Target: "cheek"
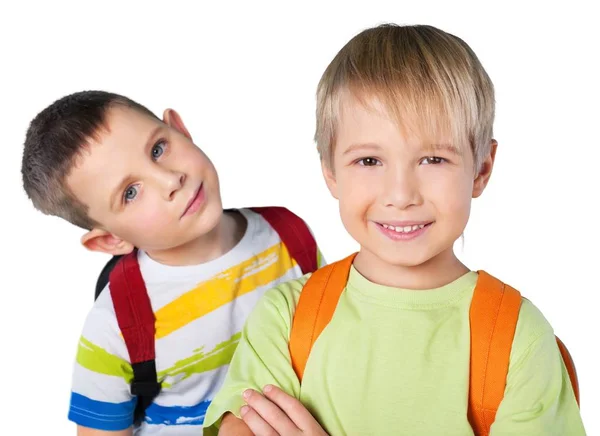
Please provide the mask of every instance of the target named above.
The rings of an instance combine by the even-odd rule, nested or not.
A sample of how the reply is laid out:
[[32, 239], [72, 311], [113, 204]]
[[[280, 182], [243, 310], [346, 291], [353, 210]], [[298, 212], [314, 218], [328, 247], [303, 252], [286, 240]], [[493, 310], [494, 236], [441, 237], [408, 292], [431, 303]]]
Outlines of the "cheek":
[[199, 148], [193, 145], [189, 145], [180, 155], [179, 158], [191, 169], [195, 171], [199, 170], [202, 172], [209, 170], [213, 170], [213, 166], [211, 161], [209, 159]]
[[149, 231], [153, 229], [161, 229], [166, 224], [170, 221], [170, 217], [165, 214], [163, 209], [162, 211], [158, 208], [149, 208], [143, 211], [145, 212], [137, 215], [136, 220], [136, 224], [135, 228], [144, 231]]
[[435, 185], [432, 195], [435, 199], [436, 209], [445, 215], [451, 216], [458, 220], [463, 220], [467, 218], [470, 212], [471, 200], [473, 186], [473, 182], [466, 176], [462, 174], [452, 174], [442, 180], [438, 181]]
[[126, 216], [122, 217], [121, 225], [124, 234], [129, 235], [129, 239], [133, 242], [143, 238], [153, 238], [157, 236], [161, 237], [165, 236], [165, 231], [171, 227], [173, 218], [165, 210], [164, 203], [162, 206], [157, 202], [147, 201], [142, 204], [138, 204], [136, 210]]
[[350, 219], [348, 218], [364, 215], [375, 202], [377, 195], [377, 190], [378, 182], [374, 180], [373, 175], [359, 170], [344, 171], [339, 175], [337, 180], [340, 209], [343, 218]]

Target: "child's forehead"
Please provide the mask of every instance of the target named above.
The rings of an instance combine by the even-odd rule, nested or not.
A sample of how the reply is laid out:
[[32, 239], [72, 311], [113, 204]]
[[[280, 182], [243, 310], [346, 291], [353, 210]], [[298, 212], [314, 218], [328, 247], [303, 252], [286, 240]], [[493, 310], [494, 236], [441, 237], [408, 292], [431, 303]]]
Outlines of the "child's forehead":
[[377, 142], [377, 138], [394, 137], [401, 137], [401, 143], [420, 148], [443, 149], [453, 150], [458, 153], [462, 152], [466, 144], [453, 134], [448, 117], [441, 114], [436, 114], [432, 111], [424, 111], [432, 113], [430, 117], [425, 117], [413, 110], [383, 99], [378, 94], [355, 94], [347, 93], [339, 99], [338, 108], [338, 114], [336, 122], [337, 142], [342, 138], [343, 142], [360, 143]]
[[138, 160], [141, 153], [159, 136], [166, 126], [158, 120], [154, 120], [147, 116], [133, 109], [120, 107], [110, 108], [103, 122], [90, 137], [85, 140], [74, 160], [73, 171], [83, 170], [91, 173], [110, 172], [128, 172], [130, 167]]
[[150, 141], [162, 131], [166, 129], [166, 125], [157, 119], [154, 119], [134, 109], [120, 107], [116, 107], [108, 110], [102, 124], [100, 124], [92, 135], [83, 142], [80, 155], [84, 158], [90, 155], [103, 155], [103, 153], [95, 153], [96, 148], [105, 148], [113, 154], [128, 154], [131, 148], [137, 149], [147, 146], [148, 141]]
[[103, 125], [99, 129], [98, 133], [102, 133], [105, 139], [112, 136], [119, 135], [142, 135], [156, 127], [158, 124], [162, 124], [159, 120], [151, 117], [133, 108], [118, 105], [107, 110]]

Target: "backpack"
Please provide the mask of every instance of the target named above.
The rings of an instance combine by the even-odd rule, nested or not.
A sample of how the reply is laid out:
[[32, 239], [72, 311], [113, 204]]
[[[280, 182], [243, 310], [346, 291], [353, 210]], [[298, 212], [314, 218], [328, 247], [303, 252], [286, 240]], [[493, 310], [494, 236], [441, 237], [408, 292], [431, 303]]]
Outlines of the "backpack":
[[[504, 395], [510, 355], [521, 303], [521, 296], [519, 292], [483, 271], [479, 271], [469, 313], [471, 329], [470, 372], [468, 419], [476, 435], [487, 436], [494, 421], [497, 409]], [[292, 323], [289, 346], [293, 369], [301, 382], [309, 355], [314, 344], [333, 316], [339, 299], [346, 285], [353, 260], [356, 253], [344, 259], [328, 265], [313, 273], [302, 289]], [[579, 403], [579, 388], [574, 363], [567, 349], [560, 339], [556, 338], [559, 349], [568, 372], [578, 405]]]
[[[118, 324], [124, 339], [128, 351], [133, 372], [133, 378], [131, 384], [131, 394], [138, 398], [134, 414], [134, 424], [140, 424], [144, 417], [146, 409], [160, 392], [161, 385], [157, 378], [155, 359], [155, 318], [140, 269], [136, 249], [132, 253], [111, 258], [101, 272], [96, 285], [95, 299], [99, 296], [108, 282]], [[303, 274], [313, 272], [318, 268], [316, 243], [309, 229], [302, 219], [284, 207], [250, 208], [263, 217], [277, 233], [291, 256], [301, 268]]]

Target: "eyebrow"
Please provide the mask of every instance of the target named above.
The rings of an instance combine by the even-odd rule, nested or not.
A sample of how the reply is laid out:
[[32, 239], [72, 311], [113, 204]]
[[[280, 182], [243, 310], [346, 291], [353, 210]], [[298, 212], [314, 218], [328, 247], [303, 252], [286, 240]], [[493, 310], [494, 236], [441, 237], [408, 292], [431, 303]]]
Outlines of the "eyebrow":
[[[110, 199], [110, 210], [113, 211], [115, 210], [117, 205], [116, 201], [119, 194], [121, 194], [132, 178], [132, 174], [126, 174], [119, 182], [111, 192]], [[154, 144], [154, 139], [157, 135], [159, 131], [163, 130], [163, 125], [157, 125], [151, 132], [148, 136], [143, 149], [146, 153], [150, 147], [150, 146]]]
[[[462, 156], [462, 151], [454, 145], [447, 143], [434, 143], [432, 144], [428, 144], [423, 147], [422, 150], [428, 152], [442, 151], [446, 151], [451, 153], [457, 156]], [[350, 146], [344, 151], [343, 155], [349, 154], [358, 150], [372, 150], [376, 151], [381, 150], [380, 146], [374, 143], [358, 143]]]
[[354, 144], [348, 147], [343, 153], [343, 155], [345, 155], [349, 154], [358, 150], [381, 150], [380, 146], [374, 143], [357, 143], [359, 144]]
[[429, 144], [424, 147], [423, 146], [423, 150], [432, 152], [439, 151], [446, 151], [451, 153], [457, 156], [462, 156], [463, 153], [460, 149], [453, 145], [448, 143], [441, 143], [439, 144]]

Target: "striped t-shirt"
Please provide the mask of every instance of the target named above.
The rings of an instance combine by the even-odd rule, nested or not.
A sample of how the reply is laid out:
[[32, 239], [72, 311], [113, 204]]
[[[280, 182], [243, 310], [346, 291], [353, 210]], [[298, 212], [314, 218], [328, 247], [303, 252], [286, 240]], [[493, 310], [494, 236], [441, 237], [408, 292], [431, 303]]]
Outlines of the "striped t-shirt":
[[[209, 404], [221, 386], [234, 351], [239, 341], [246, 318], [264, 292], [277, 284], [301, 276], [301, 269], [291, 257], [278, 235], [261, 216], [247, 209], [239, 210], [247, 220], [247, 229], [240, 242], [231, 250], [219, 258], [201, 265], [183, 266], [169, 266], [158, 263], [140, 250], [138, 260], [156, 319], [155, 341], [157, 374], [163, 390], [146, 411], [145, 421], [133, 433], [137, 435], [201, 435], [205, 414]], [[136, 399], [130, 394], [130, 383], [133, 376], [127, 350], [119, 329], [109, 290], [105, 289], [95, 303], [86, 320], [80, 340], [74, 370], [69, 419], [82, 426], [111, 431], [126, 429], [132, 425]]]

